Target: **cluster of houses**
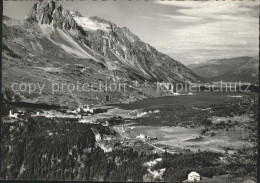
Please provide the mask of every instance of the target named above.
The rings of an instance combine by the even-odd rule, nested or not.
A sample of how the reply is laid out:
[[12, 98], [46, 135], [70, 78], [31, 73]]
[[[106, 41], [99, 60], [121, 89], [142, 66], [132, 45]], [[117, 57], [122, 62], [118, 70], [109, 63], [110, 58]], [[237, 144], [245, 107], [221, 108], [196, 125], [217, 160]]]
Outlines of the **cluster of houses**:
[[133, 138], [125, 137], [123, 141], [121, 141], [121, 144], [125, 146], [135, 146], [133, 145], [139, 146], [145, 142], [145, 141], [150, 140], [157, 140], [157, 137], [153, 137], [144, 135], [145, 134], [141, 134], [137, 136], [135, 137], [137, 138]]
[[136, 139], [139, 139], [143, 141], [150, 140], [157, 140], [157, 137], [149, 136], [147, 136], [143, 134], [138, 134], [140, 135], [136, 136]]
[[77, 108], [78, 109], [72, 110], [67, 110], [66, 113], [71, 114], [76, 114], [74, 115], [79, 114], [83, 114], [88, 115], [86, 116], [93, 115], [94, 113], [94, 108], [93, 110], [92, 106], [88, 105], [82, 105]]
[[77, 108], [78, 109], [72, 110], [68, 110], [65, 112], [69, 114], [73, 114], [75, 115], [80, 114], [84, 116], [84, 115], [86, 116], [95, 115], [93, 114], [98, 113], [107, 112], [107, 109], [97, 108], [93, 108], [93, 106], [91, 105], [82, 105]]
[[17, 119], [19, 117], [23, 117], [25, 114], [25, 112], [21, 110], [19, 110], [16, 112], [13, 111], [15, 110], [10, 110], [9, 113], [9, 117], [12, 118]]
[[131, 127], [127, 126], [126, 127], [123, 125], [122, 124], [121, 129], [118, 129], [122, 131], [120, 132], [125, 132], [129, 133], [130, 131], [128, 130], [133, 129], [136, 127], [132, 126], [129, 126]]
[[[87, 105], [82, 105], [80, 106], [74, 110], [68, 110], [64, 112], [52, 110], [42, 111], [38, 111], [38, 110], [34, 113], [29, 114], [33, 117], [42, 116], [49, 118], [56, 118], [54, 117], [63, 118], [72, 118], [82, 120], [79, 122], [86, 122], [86, 119], [83, 119], [83, 116], [90, 116], [99, 113], [107, 112], [107, 109], [105, 108], [93, 108], [93, 106]], [[9, 118], [15, 119], [25, 116], [25, 111], [21, 110], [10, 110], [9, 113]], [[104, 126], [108, 126], [108, 123], [105, 123]]]
[[161, 111], [157, 110], [153, 110], [155, 111], [142, 112], [138, 113], [140, 112], [137, 112], [137, 117], [142, 117], [148, 114], [154, 113], [158, 113]]
[[86, 119], [82, 118], [83, 119], [78, 119], [79, 124], [80, 123], [84, 123], [95, 124], [93, 123], [98, 124], [99, 124], [103, 126], [109, 126], [109, 122], [107, 121], [98, 122], [98, 123], [91, 120]]

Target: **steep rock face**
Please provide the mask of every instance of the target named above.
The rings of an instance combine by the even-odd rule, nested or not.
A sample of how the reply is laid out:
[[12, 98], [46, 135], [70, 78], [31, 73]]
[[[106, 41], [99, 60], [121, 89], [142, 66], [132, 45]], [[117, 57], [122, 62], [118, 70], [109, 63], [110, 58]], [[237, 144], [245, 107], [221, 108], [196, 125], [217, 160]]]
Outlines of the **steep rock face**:
[[[109, 70], [122, 70], [123, 72], [127, 72], [130, 78], [141, 80], [179, 82], [195, 82], [202, 78], [199, 77], [190, 70], [180, 63], [169, 57], [159, 52], [148, 44], [143, 42], [126, 27], [121, 28], [116, 26], [115, 24], [98, 17], [83, 17], [80, 13], [63, 9], [60, 4], [51, 0], [47, 0], [45, 1], [40, 1], [35, 4], [28, 19], [31, 22], [35, 21], [43, 25], [48, 24], [46, 25], [52, 24], [53, 28], [58, 28], [65, 31], [63, 36], [55, 36], [53, 33], [53, 37], [64, 37], [64, 35], [71, 38], [76, 42], [78, 50], [69, 51], [70, 53], [81, 52], [81, 54], [75, 54], [79, 57], [82, 57], [82, 52], [88, 52], [83, 54], [88, 56], [97, 61], [104, 63]], [[76, 35], [66, 31], [66, 30], [75, 29], [79, 30]], [[58, 39], [52, 39], [53, 42], [59, 43]], [[74, 47], [75, 43], [69, 47]]]
[[76, 23], [69, 11], [66, 10], [62, 8], [62, 6], [58, 3], [51, 0], [45, 0], [47, 1], [42, 0], [44, 1], [39, 1], [34, 5], [32, 10], [29, 16], [28, 20], [31, 21], [35, 21], [40, 23], [41, 24], [49, 24], [53, 23], [53, 25], [54, 27], [58, 27], [62, 29], [76, 29], [77, 27]]
[[[37, 2], [26, 20], [19, 21], [6, 18], [3, 21], [3, 49], [2, 53], [3, 57], [3, 88], [10, 89], [13, 82], [20, 83], [39, 83], [41, 86], [46, 85], [41, 96], [36, 93], [29, 95], [25, 92], [17, 94], [22, 101], [52, 104], [58, 104], [66, 106], [77, 106], [78, 104], [106, 102], [106, 103], [123, 102], [129, 102], [148, 97], [158, 96], [162, 93], [155, 91], [154, 82], [158, 81], [173, 82], [195, 82], [201, 79], [184, 65], [166, 55], [159, 52], [154, 48], [148, 44], [143, 42], [127, 28], [121, 28], [108, 21], [98, 17], [84, 17], [77, 12], [64, 10], [60, 4], [49, 0]], [[126, 91], [116, 91], [110, 92], [106, 90], [105, 85], [101, 87], [101, 91], [97, 90], [83, 93], [76, 91], [72, 94], [69, 92], [58, 91], [54, 96], [51, 92], [52, 83], [75, 83], [78, 81], [85, 83], [122, 83], [127, 84]], [[150, 84], [149, 88], [135, 89], [133, 84], [136, 79], [142, 84], [146, 80]]]
[[[154, 48], [148, 44], [143, 42], [127, 28], [120, 28], [113, 24], [106, 21], [105, 22], [99, 19], [91, 19], [101, 23], [106, 23], [109, 29], [93, 31], [89, 31], [86, 39], [88, 43], [91, 43], [91, 48], [97, 52], [104, 55], [113, 63], [114, 67], [119, 67], [122, 69], [130, 70], [132, 73], [136, 73], [139, 77], [141, 79], [162, 81], [181, 82], [191, 81], [192, 82], [196, 81], [200, 78], [190, 70], [180, 63], [171, 58], [164, 54], [160, 53]], [[101, 52], [100, 48], [103, 48]]]

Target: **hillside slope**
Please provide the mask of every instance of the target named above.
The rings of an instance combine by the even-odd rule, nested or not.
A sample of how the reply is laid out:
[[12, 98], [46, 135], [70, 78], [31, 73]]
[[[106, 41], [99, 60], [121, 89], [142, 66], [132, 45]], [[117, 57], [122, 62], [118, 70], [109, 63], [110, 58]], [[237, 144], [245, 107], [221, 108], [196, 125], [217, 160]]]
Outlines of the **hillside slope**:
[[250, 57], [235, 57], [237, 58], [223, 59], [216, 59], [201, 63], [188, 65], [189, 68], [199, 75], [212, 81], [221, 81], [219, 80], [227, 81], [236, 82], [234, 81], [249, 82], [254, 82], [258, 81], [258, 77], [259, 73], [258, 72], [259, 62], [257, 59]]
[[3, 81], [4, 89], [10, 90], [10, 87], [13, 82], [36, 82], [42, 84], [47, 83], [45, 89], [49, 87], [48, 91], [43, 90], [43, 95], [39, 96], [20, 94], [22, 99], [33, 102], [39, 102], [41, 101], [55, 103], [63, 101], [73, 101], [76, 103], [93, 102], [97, 97], [104, 100], [105, 96], [109, 96], [112, 102], [120, 102], [120, 99], [129, 98], [133, 92], [130, 86], [126, 92], [114, 92], [112, 94], [102, 90], [85, 93], [79, 93], [77, 92], [73, 94], [63, 91], [55, 95], [50, 95], [51, 83], [74, 83], [79, 82], [84, 83], [127, 82], [128, 84], [136, 80], [143, 82], [148, 81], [152, 83], [158, 81], [163, 81], [175, 83], [179, 82], [183, 83], [195, 82], [202, 79], [181, 63], [158, 51], [148, 44], [143, 42], [127, 28], [121, 28], [110, 22], [98, 17], [84, 17], [77, 12], [66, 10], [58, 3], [51, 0], [44, 1], [39, 1], [35, 4], [26, 20], [18, 21], [6, 17], [3, 21]]

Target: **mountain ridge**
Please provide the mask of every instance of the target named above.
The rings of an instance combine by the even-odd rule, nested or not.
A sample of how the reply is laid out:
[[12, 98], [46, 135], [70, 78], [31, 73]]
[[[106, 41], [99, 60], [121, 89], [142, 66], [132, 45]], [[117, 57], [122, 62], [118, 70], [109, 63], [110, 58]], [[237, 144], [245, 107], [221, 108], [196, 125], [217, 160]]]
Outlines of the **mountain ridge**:
[[[151, 50], [156, 53], [160, 53], [149, 45], [143, 42], [127, 28], [123, 27], [123, 28], [118, 27], [113, 23], [102, 18], [96, 17], [85, 18], [79, 13], [74, 14], [72, 15], [69, 10], [64, 10], [60, 4], [50, 0], [47, 1], [39, 1], [34, 7], [31, 13], [31, 18], [36, 20], [42, 24], [48, 24], [53, 23], [53, 26], [56, 27], [67, 30], [71, 28], [74, 29], [80, 29], [80, 26], [83, 30], [86, 29], [84, 32], [89, 36], [91, 31], [96, 28], [96, 33], [92, 36], [102, 36], [103, 40], [100, 41], [103, 48], [103, 53], [105, 57], [111, 57], [108, 59], [114, 59], [115, 56], [113, 52], [108, 49], [114, 49], [118, 55], [127, 58], [126, 60], [131, 60], [126, 56], [128, 49], [124, 47], [134, 46], [131, 44], [138, 44], [139, 42], [142, 47], [141, 49], [137, 47], [133, 48], [136, 50], [128, 50], [130, 51], [137, 51], [137, 52], [141, 50], [141, 54], [145, 54], [143, 52], [148, 52]], [[184, 67], [185, 66], [177, 62], [173, 59], [170, 61], [168, 61], [168, 64], [172, 62], [174, 66]], [[154, 79], [158, 80], [172, 80], [172, 77], [165, 78], [167, 77], [160, 76]], [[187, 79], [192, 81], [196, 79], [197, 76], [193, 75], [193, 73], [187, 69], [186, 72], [190, 72], [191, 77]], [[147, 70], [146, 69], [145, 75], [149, 75], [151, 79], [154, 75]], [[139, 71], [143, 71], [148, 64], [143, 64], [139, 70]], [[107, 24], [107, 29], [103, 28], [103, 24]], [[90, 38], [89, 41], [92, 42], [98, 42]], [[95, 22], [100, 24], [95, 28]], [[100, 53], [99, 50], [94, 48], [95, 51]], [[82, 33], [82, 29], [78, 31]], [[120, 61], [120, 58], [115, 58]], [[133, 59], [140, 59], [140, 57]], [[149, 79], [147, 76], [145, 79]], [[93, 20], [94, 22], [88, 21]], [[119, 42], [117, 45], [116, 41]], [[145, 57], [144, 55], [139, 56]], [[141, 44], [146, 44], [142, 46]], [[180, 79], [178, 82], [182, 81]], [[89, 27], [85, 25], [89, 25]], [[115, 47], [119, 47], [118, 49]], [[135, 66], [139, 64], [137, 63]]]
[[[9, 19], [3, 20], [3, 44], [6, 48], [3, 52], [3, 75], [5, 79], [4, 85], [9, 91], [12, 82], [38, 81], [39, 83], [66, 82], [73, 82], [78, 81], [94, 83], [101, 82], [126, 82], [129, 84], [136, 80], [140, 82], [152, 82], [160, 81], [175, 83], [190, 83], [200, 81], [201, 77], [194, 73], [181, 63], [158, 51], [147, 43], [142, 42], [140, 38], [134, 34], [126, 27], [117, 27], [114, 23], [98, 17], [83, 17], [80, 13], [63, 9], [60, 3], [50, 0], [38, 1], [33, 7], [27, 18], [21, 21]], [[106, 91], [82, 94], [77, 92], [76, 97], [72, 97], [68, 100], [69, 94], [59, 93], [60, 97], [56, 96], [52, 96], [46, 91], [46, 96], [32, 96], [27, 95], [21, 96], [22, 100], [38, 102], [42, 101], [47, 102], [56, 103], [62, 99], [62, 103], [66, 105], [66, 100], [78, 103], [84, 103], [84, 100], [95, 100], [95, 95], [103, 100], [109, 95], [111, 99], [110, 102], [119, 102], [127, 98], [132, 101], [133, 89], [128, 88], [128, 92], [108, 93]], [[158, 96], [159, 94], [154, 91], [133, 97], [142, 98], [145, 96]], [[8, 73], [14, 73], [11, 77]], [[136, 90], [136, 93], [141, 92]]]
[[187, 66], [191, 69], [196, 73], [209, 80], [214, 81], [221, 81], [219, 80], [235, 82], [241, 81], [244, 82], [257, 82], [259, 73], [258, 74], [259, 60], [253, 57], [245, 56], [241, 56], [243, 57], [226, 58], [220, 59], [214, 59], [196, 64], [191, 64]]

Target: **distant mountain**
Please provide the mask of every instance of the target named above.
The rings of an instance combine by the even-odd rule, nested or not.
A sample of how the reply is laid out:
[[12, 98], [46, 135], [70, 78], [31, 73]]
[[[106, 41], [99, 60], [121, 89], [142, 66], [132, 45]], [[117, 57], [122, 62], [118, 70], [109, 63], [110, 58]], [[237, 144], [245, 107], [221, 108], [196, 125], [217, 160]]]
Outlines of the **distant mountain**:
[[[202, 79], [198, 75], [179, 62], [160, 52], [148, 44], [143, 42], [126, 27], [121, 28], [108, 21], [98, 17], [84, 17], [78, 12], [66, 10], [57, 2], [50, 0], [41, 0], [34, 5], [26, 20], [18, 21], [6, 17], [3, 21], [3, 70], [4, 86], [11, 88], [9, 83], [20, 81], [37, 81], [41, 83], [46, 82], [74, 82], [79, 80], [83, 82], [115, 81], [119, 82], [129, 82], [134, 80], [155, 82], [156, 81], [163, 81], [177, 83], [195, 82]], [[55, 101], [59, 100], [53, 96], [51, 100]], [[99, 94], [101, 98], [108, 93]]]
[[207, 79], [211, 81], [221, 81], [219, 80], [235, 82], [234, 81], [250, 82], [254, 82], [258, 81], [259, 75], [258, 69], [259, 65], [259, 60], [255, 58], [244, 56], [246, 57], [239, 57], [227, 59], [216, 59], [201, 63], [188, 65], [189, 68], [202, 77]]

